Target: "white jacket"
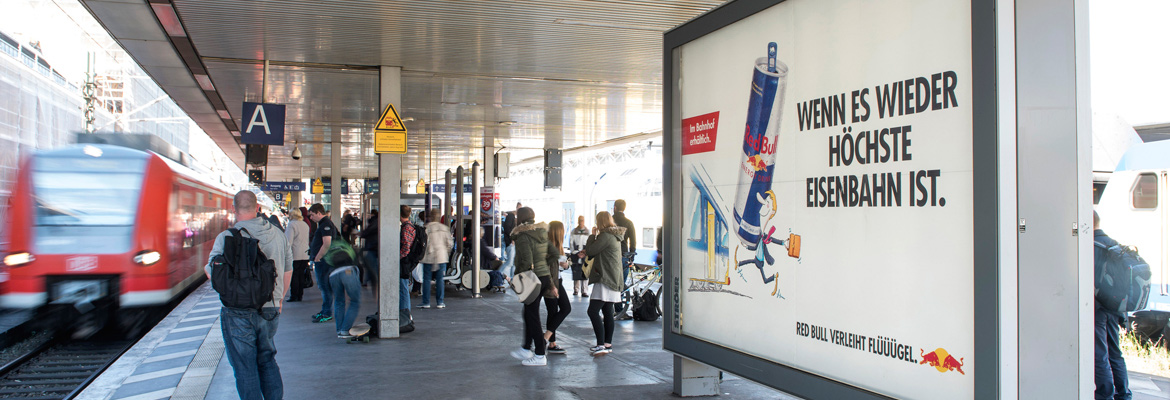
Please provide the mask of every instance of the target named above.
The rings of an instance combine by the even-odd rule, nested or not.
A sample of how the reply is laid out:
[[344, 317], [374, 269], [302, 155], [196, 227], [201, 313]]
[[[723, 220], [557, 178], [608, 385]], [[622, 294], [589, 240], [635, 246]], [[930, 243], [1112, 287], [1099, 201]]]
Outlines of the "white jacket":
[[429, 264], [439, 264], [448, 263], [454, 242], [453, 234], [447, 225], [437, 222], [431, 222], [426, 224], [424, 228], [427, 235], [427, 241], [424, 255], [420, 263]]

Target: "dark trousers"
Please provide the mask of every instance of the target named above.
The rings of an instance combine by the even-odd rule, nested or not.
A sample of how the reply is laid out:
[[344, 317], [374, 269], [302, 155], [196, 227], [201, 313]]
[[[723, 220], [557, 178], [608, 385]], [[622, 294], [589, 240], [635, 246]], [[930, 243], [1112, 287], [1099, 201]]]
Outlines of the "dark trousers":
[[294, 260], [292, 276], [290, 284], [290, 292], [289, 301], [301, 301], [303, 296], [305, 271], [308, 269], [309, 260]]
[[[545, 355], [547, 344], [544, 338], [544, 330], [542, 329], [539, 310], [541, 301], [532, 301], [531, 303], [525, 304], [523, 310], [524, 332], [524, 343], [523, 347], [533, 349], [536, 355]], [[550, 283], [549, 278], [543, 276], [539, 278], [542, 287], [547, 287]]]
[[567, 294], [564, 289], [563, 280], [558, 282], [557, 288], [559, 297], [553, 298], [544, 297], [544, 302], [547, 310], [546, 323], [546, 330], [553, 333], [548, 340], [550, 342], [556, 342], [556, 331], [559, 326], [567, 317], [571, 310], [571, 305]]
[[1094, 359], [1095, 375], [1095, 399], [1104, 400], [1108, 399], [1127, 400], [1132, 399], [1132, 393], [1128, 387], [1128, 379], [1126, 366], [1119, 344], [1119, 326], [1123, 318], [1105, 310], [1098, 305], [1095, 309], [1095, 355]]
[[597, 341], [597, 345], [603, 345], [612, 342], [614, 327], [614, 307], [616, 303], [606, 302], [595, 299], [590, 301], [590, 304], [587, 310], [587, 314], [591, 321]]

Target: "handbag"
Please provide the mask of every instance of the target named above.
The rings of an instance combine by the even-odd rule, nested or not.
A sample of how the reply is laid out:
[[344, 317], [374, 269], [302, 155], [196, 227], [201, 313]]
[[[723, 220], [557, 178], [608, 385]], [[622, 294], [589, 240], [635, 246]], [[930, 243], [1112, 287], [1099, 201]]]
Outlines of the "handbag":
[[541, 283], [536, 275], [532, 270], [528, 270], [521, 273], [517, 274], [509, 281], [509, 285], [513, 291], [518, 295], [520, 301], [526, 305], [530, 304], [540, 297], [541, 291]]
[[582, 267], [583, 275], [588, 279], [593, 268], [595, 257], [587, 257]]
[[312, 288], [314, 285], [314, 274], [312, 268], [305, 268], [302, 273], [302, 278], [301, 280], [303, 288]]

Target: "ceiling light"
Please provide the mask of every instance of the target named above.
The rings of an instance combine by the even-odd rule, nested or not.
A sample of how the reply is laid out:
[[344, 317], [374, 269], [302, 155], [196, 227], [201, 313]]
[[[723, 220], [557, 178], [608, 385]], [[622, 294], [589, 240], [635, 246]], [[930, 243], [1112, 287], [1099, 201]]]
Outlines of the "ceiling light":
[[406, 117], [402, 119], [402, 122], [410, 122], [415, 121], [415, 118], [411, 117]]
[[230, 121], [231, 117], [227, 110], [217, 110], [218, 115], [223, 119], [228, 119]]
[[163, 3], [152, 3], [151, 6], [157, 18], [169, 36], [186, 37], [187, 35], [178, 17], [174, 10], [172, 5]]
[[498, 124], [500, 126], [512, 126], [516, 124], [518, 122], [514, 121], [499, 121]]
[[193, 74], [196, 80], [201, 88], [206, 91], [215, 91], [214, 86], [210, 80], [209, 76], [202, 74]]

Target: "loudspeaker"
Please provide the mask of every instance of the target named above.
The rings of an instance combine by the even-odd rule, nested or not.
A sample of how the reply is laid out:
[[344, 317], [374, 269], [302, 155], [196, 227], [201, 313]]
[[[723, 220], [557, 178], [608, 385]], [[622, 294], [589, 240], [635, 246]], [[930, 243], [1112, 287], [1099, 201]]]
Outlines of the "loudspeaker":
[[261, 166], [265, 166], [267, 162], [268, 150], [268, 145], [247, 144], [245, 153], [246, 159], [246, 164]]
[[560, 189], [562, 184], [561, 174], [562, 156], [562, 150], [558, 149], [544, 149], [544, 185], [545, 189]]
[[544, 149], [544, 168], [562, 168], [562, 150], [558, 149]]

